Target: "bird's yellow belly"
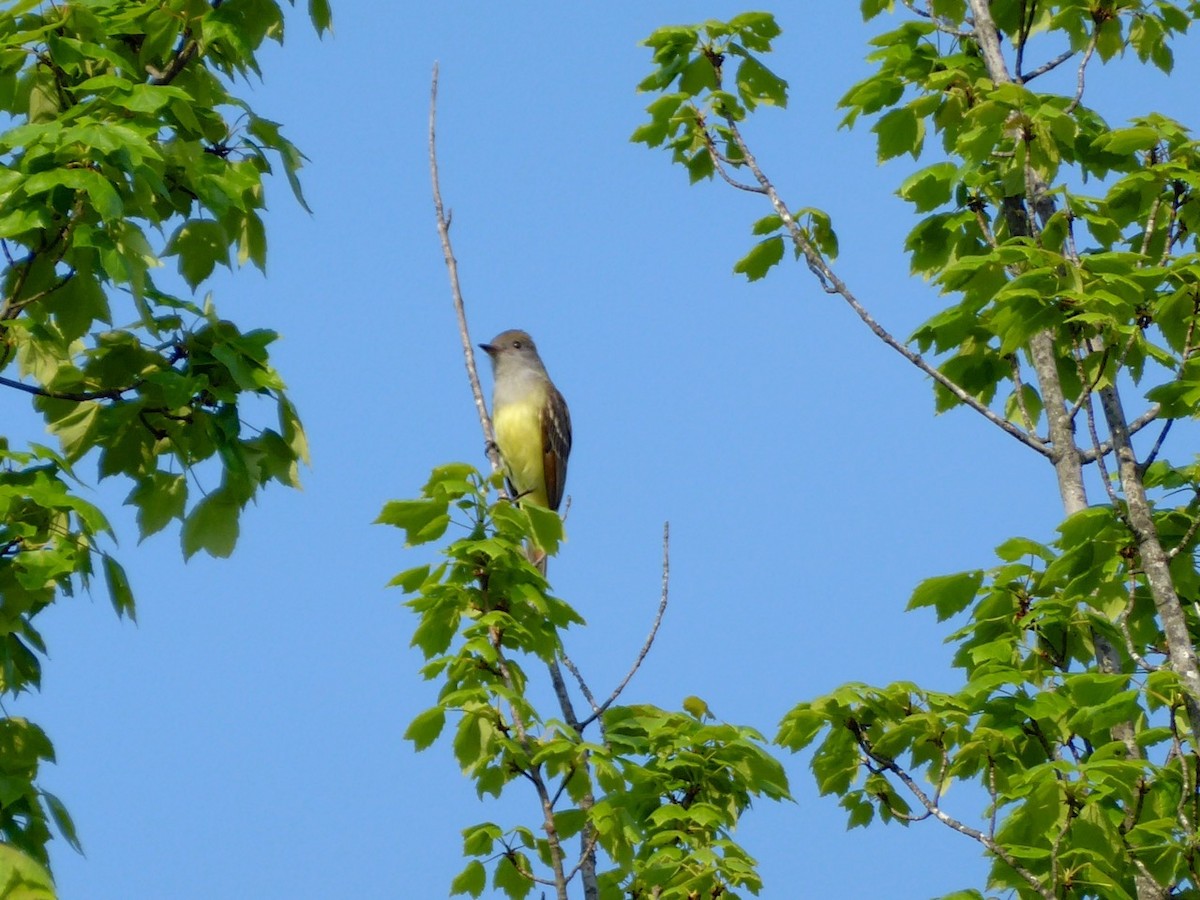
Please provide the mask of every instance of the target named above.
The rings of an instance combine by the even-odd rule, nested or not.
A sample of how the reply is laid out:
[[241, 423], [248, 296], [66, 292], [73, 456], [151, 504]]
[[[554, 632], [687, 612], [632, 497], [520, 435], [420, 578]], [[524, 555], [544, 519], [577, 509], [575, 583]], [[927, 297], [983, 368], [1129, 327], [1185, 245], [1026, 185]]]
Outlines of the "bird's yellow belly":
[[544, 482], [544, 462], [542, 448], [542, 432], [538, 405], [534, 404], [524, 407], [511, 403], [495, 411], [494, 426], [496, 441], [505, 465], [509, 480], [519, 495], [542, 506], [548, 506]]

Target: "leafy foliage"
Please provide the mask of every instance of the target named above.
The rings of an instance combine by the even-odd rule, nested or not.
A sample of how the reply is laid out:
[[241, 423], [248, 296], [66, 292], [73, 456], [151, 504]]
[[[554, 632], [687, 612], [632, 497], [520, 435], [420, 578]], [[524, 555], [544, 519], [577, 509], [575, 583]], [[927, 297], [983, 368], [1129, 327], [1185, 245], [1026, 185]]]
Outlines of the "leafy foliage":
[[[295, 487], [307, 451], [300, 422], [268, 357], [273, 331], [244, 331], [218, 314], [212, 302], [174, 293], [183, 283], [194, 292], [218, 266], [266, 265], [263, 177], [279, 166], [301, 201], [296, 175], [303, 158], [274, 123], [259, 117], [231, 91], [235, 79], [260, 74], [257, 54], [265, 40], [283, 40], [283, 8], [272, 0], [155, 0], [49, 3], [26, 0], [0, 9], [0, 107], [9, 128], [0, 136], [0, 246], [5, 260], [0, 295], [0, 390], [27, 393], [61, 448], [17, 447], [0, 436], [0, 680], [11, 695], [39, 686], [43, 644], [32, 619], [59, 596], [90, 588], [100, 572], [117, 613], [134, 616], [134, 594], [124, 569], [104, 546], [115, 537], [102, 511], [79, 496], [79, 464], [96, 462], [99, 478], [124, 478], [143, 539], [179, 520], [185, 557], [202, 549], [221, 557], [233, 551], [239, 511], [272, 481]], [[0, 721], [4, 787], [0, 795], [0, 838], [44, 864], [51, 819], [69, 843], [78, 844], [64, 805], [35, 787], [38, 763], [54, 756], [49, 740], [33, 724], [11, 718]], [[309, 0], [309, 14], [319, 33], [331, 27], [326, 0]], [[155, 271], [172, 257], [180, 279]]]
[[[499, 796], [513, 784], [532, 785], [544, 813], [541, 831], [486, 822], [463, 830], [467, 867], [453, 880], [452, 893], [480, 896], [488, 882], [514, 899], [527, 896], [540, 883], [564, 887], [594, 849], [612, 862], [597, 878], [601, 897], [652, 896], [683, 899], [700, 895], [737, 897], [737, 888], [757, 893], [760, 885], [753, 861], [731, 837], [732, 829], [755, 796], [788, 797], [783, 767], [764, 750], [762, 737], [751, 729], [710, 722], [703, 702], [691, 697], [683, 713], [650, 707], [592, 703], [590, 715], [580, 720], [568, 704], [562, 719], [548, 717], [533, 704], [531, 686], [541, 665], [559, 665], [563, 630], [584, 623], [572, 607], [549, 593], [547, 583], [525, 550], [527, 543], [553, 554], [563, 534], [558, 515], [492, 498], [499, 478], [487, 479], [465, 463], [436, 468], [418, 499], [387, 503], [378, 521], [402, 529], [410, 546], [438, 541], [450, 530], [461, 534], [443, 547], [440, 564], [419, 566], [398, 574], [391, 582], [413, 596], [406, 604], [419, 616], [413, 639], [427, 660], [422, 675], [439, 683], [437, 704], [415, 717], [405, 734], [418, 750], [431, 746], [450, 726], [453, 753], [463, 771], [474, 780], [478, 794]], [[581, 845], [578, 864], [569, 860], [564, 842], [577, 835]], [[591, 726], [599, 730], [598, 739], [585, 736]]]
[[[781, 78], [749, 98], [721, 91], [725, 48], [744, 34], [738, 21], [662, 29], [648, 38], [655, 68], [639, 87], [659, 94], [632, 140], [669, 148], [694, 181], [712, 175], [769, 199], [773, 212], [752, 228], [765, 237], [734, 268], [753, 281], [781, 260], [788, 240], [829, 293], [840, 295], [878, 336], [933, 378], [937, 411], [968, 405], [1053, 464], [1067, 517], [1051, 544], [1016, 537], [1001, 544], [993, 567], [929, 579], [914, 591], [910, 605], [962, 623], [950, 636], [965, 683], [956, 692], [934, 692], [904, 681], [881, 688], [853, 683], [795, 707], [783, 720], [777, 741], [794, 751], [813, 747], [812, 769], [821, 793], [838, 795], [852, 826], [933, 819], [978, 842], [993, 861], [988, 887], [1024, 897], [1191, 897], [1197, 894], [1197, 735], [1200, 731], [1200, 671], [1196, 664], [1200, 468], [1163, 457], [1173, 420], [1200, 417], [1196, 324], [1200, 309], [1200, 146], [1186, 126], [1152, 110], [1115, 128], [1085, 102], [1087, 66], [1133, 59], [1170, 72], [1174, 41], [1200, 16], [1200, 3], [1102, 3], [933, 0], [904, 4], [913, 16], [872, 40], [873, 73], [844, 94], [845, 127], [871, 119], [879, 160], [914, 160], [898, 191], [919, 217], [906, 242], [912, 269], [951, 299], [905, 343], [885, 332], [830, 266], [837, 250], [828, 216], [790, 212], [741, 131], [762, 96], [785, 97]], [[948, 788], [965, 780], [981, 788], [984, 808], [955, 815], [945, 806]], [[1077, 69], [1073, 93], [1039, 92], [1037, 79], [1069, 61]], [[1082, 472], [1095, 463], [1107, 503], [1089, 504]], [[757, 17], [760, 45], [743, 41], [739, 53], [767, 51], [778, 27]], [[1158, 422], [1159, 436], [1140, 458], [1129, 437]], [[1126, 417], [1120, 393], [1133, 387], [1146, 401], [1137, 417]], [[1070, 49], [1030, 66], [1048, 35]], [[865, 19], [896, 11], [891, 0], [863, 0]]]

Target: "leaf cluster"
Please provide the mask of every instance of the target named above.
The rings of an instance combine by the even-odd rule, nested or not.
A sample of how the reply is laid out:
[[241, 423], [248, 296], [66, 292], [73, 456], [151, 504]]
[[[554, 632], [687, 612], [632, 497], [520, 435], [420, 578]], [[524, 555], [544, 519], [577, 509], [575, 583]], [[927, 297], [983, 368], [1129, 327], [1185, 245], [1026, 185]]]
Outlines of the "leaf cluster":
[[[752, 228], [765, 237], [734, 269], [755, 280], [781, 260], [788, 239], [828, 292], [841, 295], [874, 333], [933, 378], [938, 411], [967, 404], [1054, 463], [1070, 515], [1048, 545], [1019, 537], [1000, 545], [996, 566], [928, 580], [914, 592], [910, 608], [933, 607], [941, 619], [967, 620], [949, 638], [966, 683], [956, 692], [934, 692], [904, 681], [880, 688], [854, 683], [796, 707], [784, 719], [777, 740], [790, 749], [814, 748], [812, 766], [821, 792], [839, 795], [853, 825], [934, 819], [981, 844], [991, 860], [990, 887], [1023, 896], [1143, 897], [1196, 891], [1196, 698], [1184, 685], [1200, 625], [1192, 600], [1200, 594], [1196, 560], [1200, 484], [1197, 465], [1159, 458], [1173, 420], [1200, 416], [1196, 326], [1200, 305], [1200, 146], [1183, 124], [1152, 111], [1114, 128], [1085, 102], [1087, 67], [1132, 57], [1170, 73], [1174, 42], [1200, 13], [1197, 3], [929, 2], [904, 3], [913, 16], [871, 41], [873, 73], [843, 95], [846, 128], [871, 119], [880, 162], [908, 156], [919, 165], [898, 188], [919, 217], [906, 242], [912, 268], [952, 300], [903, 343], [884, 330], [828, 265], [838, 249], [830, 219], [812, 209], [790, 214], [741, 133], [753, 104], [697, 103], [681, 76], [732, 23], [662, 30], [650, 38], [656, 71], [640, 87], [662, 92], [633, 140], [669, 147], [694, 177], [716, 173], [734, 187], [765, 194], [774, 210]], [[1080, 469], [1097, 462], [1109, 504], [1087, 509]], [[1069, 61], [1075, 72], [1072, 93], [1041, 92], [1039, 79]], [[979, 805], [957, 815], [945, 803], [951, 787], [973, 784]], [[1149, 453], [1138, 460], [1128, 438], [1157, 420], [1163, 426]], [[1148, 403], [1136, 418], [1126, 420], [1117, 390], [1133, 383]], [[895, 10], [891, 0], [863, 0], [864, 18]], [[1093, 396], [1098, 395], [1110, 440], [1100, 440]], [[728, 173], [748, 167], [755, 182], [738, 183]]]
[[[277, 335], [269, 330], [244, 331], [218, 314], [210, 298], [200, 303], [176, 290], [196, 291], [218, 266], [266, 265], [264, 177], [280, 168], [302, 204], [297, 174], [304, 158], [272, 121], [260, 117], [234, 91], [236, 80], [260, 74], [259, 55], [265, 41], [282, 41], [285, 12], [275, 0], [152, 0], [50, 3], [21, 0], [0, 11], [0, 187], [0, 390], [30, 397], [60, 449], [18, 445], [0, 435], [0, 639], [3, 691], [15, 694], [38, 686], [44, 645], [31, 620], [56, 598], [90, 586], [100, 572], [118, 614], [134, 615], [134, 596], [124, 570], [104, 544], [116, 538], [102, 512], [80, 496], [82, 462], [96, 463], [99, 478], [123, 477], [142, 539], [180, 521], [184, 554], [229, 555], [237, 539], [239, 512], [270, 482], [294, 486], [307, 451], [302, 427], [268, 352]], [[65, 809], [35, 788], [36, 761], [53, 756], [47, 739], [42, 752], [24, 755], [32, 764], [4, 774], [2, 836], [44, 863], [49, 819], [74, 843]], [[309, 0], [309, 15], [319, 33], [331, 27], [328, 0]], [[177, 274], [159, 272], [172, 259]]]
[[[547, 716], [535, 704], [536, 671], [561, 659], [562, 630], [584, 621], [566, 602], [553, 596], [526, 547], [553, 554], [562, 538], [562, 521], [555, 512], [494, 497], [501, 477], [486, 478], [465, 463], [436, 468], [417, 499], [388, 502], [377, 521], [402, 529], [410, 546], [440, 541], [450, 528], [461, 533], [441, 548], [442, 563], [417, 566], [398, 574], [391, 582], [413, 596], [406, 603], [419, 618], [412, 642], [427, 658], [421, 674], [439, 684], [437, 704], [415, 717], [405, 735], [419, 749], [430, 747], [450, 724], [454, 756], [481, 795], [498, 796], [513, 783], [531, 785], [542, 799], [542, 830], [486, 822], [464, 830], [464, 853], [471, 861], [453, 882], [452, 892], [479, 896], [488, 884], [514, 898], [525, 897], [540, 883], [555, 883], [538, 872], [568, 869], [563, 841], [578, 835], [586, 855], [598, 849], [613, 863], [598, 879], [602, 898], [655, 894], [664, 898], [683, 898], [715, 892], [734, 898], [741, 887], [757, 894], [759, 883], [753, 861], [731, 837], [733, 827], [755, 796], [787, 797], [786, 777], [754, 730], [709, 722], [702, 701], [687, 705], [694, 712], [670, 712], [648, 706], [595, 706], [585, 721]], [[598, 739], [587, 737], [588, 728], [599, 729]]]
[[[1053, 889], [1074, 886], [1087, 896], [1136, 897], [1136, 876], [1143, 866], [1161, 885], [1195, 881], [1197, 875], [1187, 823], [1197, 821], [1195, 761], [1182, 714], [1184, 691], [1176, 675], [1164, 665], [1165, 641], [1124, 525], [1111, 508], [1096, 507], [1067, 518], [1052, 545], [1015, 537], [996, 549], [1001, 563], [987, 572], [975, 571], [928, 579], [914, 591], [909, 608], [934, 608], [940, 621], [963, 615], [969, 620], [946, 639], [957, 647], [953, 664], [965, 674], [964, 687], [953, 693], [928, 691], [905, 681], [880, 688], [852, 684], [797, 706], [784, 718], [777, 741], [795, 751], [816, 744], [812, 768], [821, 792], [839, 794], [851, 827], [867, 825], [875, 818], [903, 823], [949, 815], [943, 801], [955, 782], [975, 782], [985, 789], [982, 807], [954, 817], [952, 826], [997, 848], [989, 884], [1036, 896], [1022, 870]], [[1128, 650], [1125, 669], [1099, 672], [1094, 665], [1097, 634]], [[1200, 634], [1200, 617], [1191, 624]]]
[[[646, 108], [650, 120], [636, 129], [631, 140], [671, 150], [673, 160], [685, 166], [692, 182], [713, 176], [718, 162], [736, 166], [742, 161], [741, 151], [726, 121], [740, 121], [760, 105], [786, 106], [788, 84], [763, 64], [757, 54], [768, 52], [780, 29], [771, 13], [745, 13], [726, 22], [711, 20], [696, 26], [675, 26], [658, 29], [642, 43], [652, 49], [654, 69], [638, 86], [639, 91], [662, 94]], [[732, 85], [727, 85], [727, 66], [732, 67]]]

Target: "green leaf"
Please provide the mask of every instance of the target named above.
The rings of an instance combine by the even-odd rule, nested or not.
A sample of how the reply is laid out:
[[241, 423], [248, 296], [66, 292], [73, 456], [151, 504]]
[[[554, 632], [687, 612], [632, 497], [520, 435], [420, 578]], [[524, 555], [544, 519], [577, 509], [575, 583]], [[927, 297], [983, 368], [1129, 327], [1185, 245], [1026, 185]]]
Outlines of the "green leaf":
[[374, 523], [390, 525], [403, 529], [406, 534], [406, 542], [412, 546], [438, 539], [449, 524], [448, 503], [445, 499], [422, 499], [418, 500], [388, 501]]
[[530, 870], [530, 863], [524, 854], [515, 854], [516, 859], [520, 864], [520, 868], [507, 856], [502, 857], [497, 863], [493, 876], [493, 886], [502, 891], [512, 900], [521, 900], [531, 892], [536, 885], [521, 872]]
[[965, 609], [972, 601], [978, 592], [983, 580], [984, 574], [982, 570], [975, 570], [966, 572], [934, 577], [923, 581], [914, 591], [906, 608], [911, 610], [929, 606], [935, 607], [939, 621], [943, 621]]
[[1013, 562], [1030, 557], [1040, 558], [1047, 561], [1053, 558], [1053, 552], [1044, 545], [1026, 538], [1015, 537], [1006, 541], [996, 548], [996, 554], [1001, 560]]
[[747, 107], [752, 109], [756, 104], [765, 103], [783, 107], [787, 106], [787, 82], [779, 77], [756, 59], [752, 57], [744, 57], [738, 67], [736, 80], [740, 97]]
[[536, 546], [552, 555], [557, 552], [558, 546], [563, 537], [563, 523], [559, 514], [555, 511], [543, 508], [531, 503], [522, 507], [528, 515], [531, 526], [532, 537]]
[[453, 879], [451, 886], [451, 895], [468, 894], [473, 897], [480, 897], [486, 887], [486, 870], [483, 864], [477, 860], [472, 860], [460, 874]]
[[1142, 126], [1108, 131], [1097, 138], [1093, 145], [1096, 149], [1115, 154], [1123, 155], [1138, 151], [1147, 151], [1158, 142], [1159, 138], [1158, 132], [1152, 128]]
[[106, 554], [103, 557], [103, 569], [110, 598], [113, 606], [119, 616], [128, 615], [131, 619], [136, 620], [136, 611], [134, 599], [126, 574], [122, 566], [110, 555]]
[[124, 503], [137, 507], [137, 520], [141, 540], [161, 530], [173, 519], [183, 520], [187, 496], [187, 483], [184, 475], [155, 471], [150, 476], [140, 479]]
[[186, 517], [181, 532], [182, 548], [186, 560], [200, 550], [204, 550], [212, 556], [223, 558], [231, 555], [238, 537], [240, 505], [222, 491], [215, 491], [202, 499]]
[[332, 14], [328, 0], [309, 0], [308, 8], [310, 19], [319, 36], [332, 29]]
[[53, 881], [47, 869], [22, 851], [8, 844], [0, 843], [0, 889], [5, 900], [55, 900], [56, 896]]
[[784, 238], [780, 235], [767, 238], [755, 245], [748, 254], [736, 263], [733, 272], [746, 275], [749, 281], [753, 281], [763, 278], [771, 268], [782, 260], [784, 249]]
[[83, 849], [78, 838], [74, 823], [65, 806], [57, 796], [45, 790], [39, 791], [50, 812], [55, 825], [71, 847], [79, 853], [83, 853]]
[[928, 212], [949, 202], [953, 195], [954, 180], [958, 170], [953, 162], [940, 162], [914, 173], [903, 181], [898, 194], [904, 199], [914, 204], [917, 212]]
[[716, 90], [718, 86], [714, 67], [705, 56], [697, 56], [684, 67], [679, 77], [679, 90], [687, 95], [692, 96], [708, 91]]
[[485, 856], [492, 853], [494, 845], [502, 837], [502, 830], [493, 823], [487, 822], [467, 828], [463, 830], [463, 854], [471, 856]]
[[768, 12], [748, 12], [740, 14], [729, 20], [728, 26], [740, 37], [743, 44], [752, 50], [766, 53], [771, 50], [771, 41], [783, 33], [774, 16]]
[[424, 584], [430, 573], [430, 565], [422, 565], [402, 572], [395, 576], [388, 582], [388, 586], [399, 586], [407, 593], [414, 593]]
[[415, 750], [423, 750], [431, 746], [440, 734], [445, 724], [445, 710], [440, 706], [435, 706], [414, 718], [403, 735], [404, 739], [413, 741]]
[[919, 156], [923, 140], [924, 124], [909, 107], [900, 107], [892, 110], [882, 116], [871, 129], [877, 135], [878, 157], [880, 162], [908, 153], [915, 159]]
[[193, 290], [212, 273], [217, 263], [229, 266], [229, 238], [223, 226], [216, 221], [193, 219], [182, 224], [176, 229], [163, 253], [164, 256], [179, 256], [179, 272]]

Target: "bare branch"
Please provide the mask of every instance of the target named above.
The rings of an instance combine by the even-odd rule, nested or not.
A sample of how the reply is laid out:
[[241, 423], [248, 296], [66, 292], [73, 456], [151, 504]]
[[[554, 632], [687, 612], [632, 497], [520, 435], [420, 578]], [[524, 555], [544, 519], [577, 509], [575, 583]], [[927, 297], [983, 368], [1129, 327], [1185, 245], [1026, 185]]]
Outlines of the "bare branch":
[[1144, 472], [1149, 465], [1156, 459], [1173, 424], [1174, 419], [1168, 419], [1161, 430], [1151, 450], [1144, 460], [1140, 462], [1140, 469]]
[[731, 160], [716, 149], [715, 143], [709, 131], [701, 113], [697, 110], [697, 123], [704, 137], [706, 149], [714, 165], [714, 169], [725, 182], [736, 189], [751, 193], [766, 194], [765, 190], [761, 186], [748, 185], [733, 178], [725, 171], [725, 163], [733, 164]]
[[841, 296], [873, 333], [886, 344], [946, 389], [961, 402], [1013, 437], [1049, 459], [1054, 452], [1036, 436], [1028, 433], [998, 414], [973, 396], [881, 326], [835, 273], [805, 235], [778, 194], [773, 184], [763, 172], [754, 155], [746, 144], [735, 121], [726, 116], [725, 121], [747, 164], [792, 238], [794, 244], [805, 258], [810, 268], [822, 282], [827, 292]]
[[599, 718], [619, 697], [640, 667], [650, 650], [662, 621], [668, 604], [669, 590], [669, 522], [665, 522], [663, 530], [663, 546], [661, 591], [659, 605], [650, 631], [638, 655], [627, 674], [604, 702], [594, 709], [593, 713], [580, 724], [584, 727]]
[[1020, 0], [1020, 18], [1017, 38], [1015, 44], [1016, 49], [1015, 68], [1015, 80], [1019, 83], [1023, 82], [1022, 74], [1024, 54], [1036, 12], [1037, 0]]
[[32, 395], [55, 399], [79, 402], [94, 401], [105, 399], [120, 400], [125, 393], [134, 390], [142, 384], [140, 380], [134, 384], [123, 388], [115, 388], [93, 391], [74, 392], [66, 391], [51, 391], [39, 386], [26, 384], [9, 378], [0, 376], [0, 384]]
[[449, 276], [452, 296], [470, 386], [485, 439], [485, 451], [494, 472], [500, 470], [501, 463], [492, 425], [482, 390], [475, 361], [474, 348], [469, 335], [457, 266], [450, 239], [450, 220], [444, 210], [440, 187], [436, 148], [436, 119], [438, 76], [438, 66], [435, 62], [432, 73], [429, 124], [429, 160], [434, 204], [438, 231]]
[[1173, 559], [1191, 543], [1200, 528], [1200, 515], [1197, 515], [1198, 510], [1196, 509], [1198, 496], [1189, 505], [1194, 516], [1192, 523], [1180, 539], [1177, 545], [1169, 550], [1166, 555], [1168, 559]]
[[891, 758], [876, 752], [862, 726], [851, 718], [846, 724], [862, 751], [880, 770], [889, 772], [901, 781], [930, 814], [949, 828], [975, 840], [1016, 872], [1045, 900], [1056, 900], [1053, 891], [1038, 880], [1034, 874], [1024, 867], [1006, 851], [1004, 847], [986, 834], [970, 826], [947, 813], [929, 797], [911, 775]]
[[1075, 55], [1076, 51], [1064, 51], [1063, 53], [1040, 66], [1029, 73], [1020, 77], [1020, 83], [1025, 84], [1038, 77], [1051, 71], [1070, 59]]
[[1116, 618], [1116, 623], [1122, 635], [1126, 651], [1132, 661], [1148, 673], [1161, 669], [1163, 667], [1151, 663], [1137, 651], [1132, 636], [1128, 623], [1128, 618], [1132, 610], [1135, 599], [1136, 589], [1136, 576], [1131, 572], [1127, 603]]
[[[165, 85], [170, 84], [196, 55], [199, 50], [199, 43], [189, 28], [184, 33], [175, 53], [162, 70], [158, 70], [150, 66], [146, 67], [146, 72], [152, 76], [150, 83], [154, 85]], [[224, 0], [211, 0], [210, 5], [214, 10], [223, 5]]]
[[18, 293], [14, 292], [0, 309], [0, 321], [14, 318], [26, 307], [52, 294], [67, 284], [75, 275], [76, 270], [72, 269], [65, 273], [52, 285], [48, 288], [17, 300]]
[[[577, 667], [566, 653], [565, 651], [560, 651], [559, 657], [563, 664], [574, 677], [593, 712], [599, 712], [599, 707], [596, 702], [594, 695]], [[590, 724], [591, 718], [586, 722], [580, 723], [580, 727]]]
[[179, 47], [166, 66], [161, 71], [147, 65], [146, 70], [151, 76], [150, 84], [160, 86], [170, 84], [196, 55], [199, 48], [199, 43], [195, 38], [187, 37]]
[[548, 664], [551, 681], [557, 698], [567, 724], [580, 735], [583, 725], [576, 716], [571, 698], [557, 662], [553, 661]]
[[929, 20], [938, 31], [960, 39], [973, 37], [973, 32], [956, 28], [947, 21], [933, 14], [930, 10], [918, 8], [913, 0], [902, 0], [905, 7], [915, 14]]
[[[534, 786], [539, 799], [543, 815], [543, 827], [549, 848], [550, 862], [554, 877], [551, 883], [555, 885], [557, 900], [567, 900], [567, 881], [563, 866], [565, 854], [554, 819], [553, 803], [539, 765], [532, 763], [521, 771]], [[515, 693], [515, 683], [504, 651], [502, 630], [494, 625], [489, 628], [489, 640], [495, 653], [500, 676], [510, 695]], [[524, 718], [516, 704], [509, 700], [507, 704], [518, 742], [527, 755], [532, 759], [535, 749], [534, 741], [530, 737]], [[528, 877], [533, 878], [531, 872]]]
[[1170, 665], [1185, 687], [1184, 701], [1193, 735], [1200, 733], [1200, 665], [1170, 568], [1153, 516], [1153, 512], [1130, 440], [1125, 417], [1116, 385], [1109, 385], [1099, 392], [1117, 462], [1120, 481], [1125, 500], [1126, 521], [1136, 543], [1146, 581], [1152, 595], [1166, 641]]
[[[1089, 385], [1081, 356], [1082, 348], [1076, 343], [1071, 354], [1074, 358], [1079, 379], [1083, 388], [1078, 402], [1082, 404], [1086, 414], [1088, 430], [1105, 490], [1114, 509], [1119, 509], [1119, 502], [1112, 485], [1112, 481], [1105, 462], [1104, 455], [1100, 451], [1101, 443], [1097, 433], [1094, 407], [1092, 401], [1092, 393], [1104, 370], [1108, 348], [1106, 347], [1100, 364], [1097, 368], [1096, 378]], [[1071, 413], [1072, 419], [1075, 413]]]
[[1085, 69], [1097, 47], [1100, 26], [1097, 22], [1093, 28], [1091, 37], [1077, 70], [1077, 89], [1074, 97], [1070, 104], [1065, 108], [1064, 112], [1070, 114], [1077, 108], [1081, 101], [1085, 87]]

